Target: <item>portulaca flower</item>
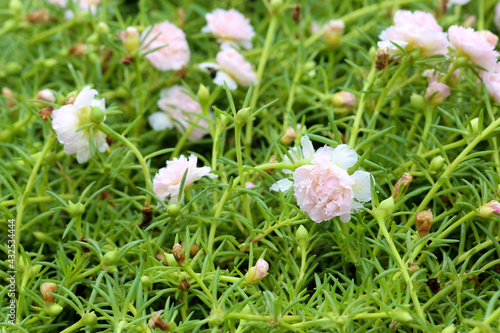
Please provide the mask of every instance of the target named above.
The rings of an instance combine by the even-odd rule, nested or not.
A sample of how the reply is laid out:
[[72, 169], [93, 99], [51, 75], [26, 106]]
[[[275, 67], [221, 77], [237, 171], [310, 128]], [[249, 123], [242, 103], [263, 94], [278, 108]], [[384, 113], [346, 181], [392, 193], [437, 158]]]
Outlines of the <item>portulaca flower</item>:
[[208, 24], [202, 28], [202, 32], [212, 33], [214, 37], [216, 37], [221, 44], [221, 48], [223, 49], [227, 47], [233, 47], [238, 44], [247, 49], [252, 49], [252, 44], [251, 39], [256, 35], [249, 19], [245, 18], [240, 12], [234, 9], [227, 10], [219, 9], [215, 9], [214, 11], [205, 15]]
[[265, 277], [267, 276], [267, 272], [269, 269], [269, 264], [263, 259], [261, 258], [257, 260], [256, 265], [250, 268], [246, 274], [245, 277], [246, 282], [251, 284], [255, 284], [259, 282]]
[[[77, 96], [73, 104], [64, 105], [59, 109], [53, 111], [51, 116], [52, 118], [52, 126], [57, 135], [58, 141], [64, 145], [64, 150], [68, 155], [73, 154], [77, 154], [77, 162], [82, 163], [87, 161], [93, 156], [91, 151], [89, 142], [90, 138], [90, 128], [88, 127], [76, 132], [78, 128], [91, 122], [90, 118], [91, 112], [91, 107], [97, 107], [105, 111], [105, 100], [93, 98], [99, 93], [95, 90], [87, 86]], [[104, 152], [108, 147], [106, 140], [106, 134], [94, 128], [93, 131], [94, 145], [100, 152]]]
[[399, 10], [395, 13], [394, 20], [395, 25], [381, 32], [379, 36], [381, 40], [378, 44], [379, 47], [387, 47], [392, 55], [401, 51], [392, 43], [395, 43], [407, 51], [411, 51], [415, 49], [420, 49], [422, 57], [427, 57], [435, 55], [448, 55], [448, 50], [447, 48], [449, 44], [446, 33], [444, 33], [442, 28], [431, 14], [421, 11], [415, 11]]
[[[75, 3], [77, 9], [78, 9], [82, 12], [86, 12], [90, 11], [93, 15], [97, 13], [97, 9], [101, 2], [101, 0], [74, 0], [71, 2]], [[47, 0], [48, 2], [59, 6], [63, 8], [68, 8], [68, 0]], [[67, 10], [65, 13], [65, 20], [72, 20], [76, 14], [72, 10]]]
[[216, 70], [213, 82], [219, 86], [223, 86], [225, 81], [230, 90], [235, 90], [239, 84], [244, 87], [248, 87], [253, 82], [254, 86], [258, 83], [256, 74], [253, 69], [250, 63], [247, 62], [242, 55], [232, 48], [226, 48], [218, 53], [216, 57], [217, 63], [203, 63], [199, 65], [200, 69], [212, 73]]
[[217, 176], [211, 173], [211, 168], [206, 166], [202, 167], [196, 167], [197, 162], [197, 158], [195, 155], [191, 155], [187, 159], [183, 154], [179, 158], [175, 158], [171, 161], [167, 161], [167, 166], [160, 169], [153, 179], [153, 190], [160, 200], [166, 200], [168, 197], [170, 204], [182, 201], [182, 195], [180, 192], [180, 186], [185, 173], [187, 172], [183, 188], [185, 189], [204, 176], [208, 176], [210, 178], [216, 178]]
[[[295, 171], [283, 170], [284, 173], [293, 173], [293, 182], [288, 179], [283, 179], [272, 185], [270, 190], [286, 192], [292, 185], [294, 189], [294, 195], [300, 208], [315, 222], [321, 222], [338, 216], [342, 222], [348, 222], [351, 218], [351, 214], [357, 211], [363, 207], [362, 203], [371, 201], [371, 194], [370, 173], [359, 170], [350, 175], [346, 171], [357, 162], [358, 157], [357, 153], [344, 144], [340, 145], [335, 148], [324, 146], [315, 152], [311, 142], [307, 136], [302, 136], [301, 141], [302, 146], [289, 150], [289, 154], [296, 161], [307, 160], [311, 163], [299, 167]], [[286, 157], [284, 162], [290, 162], [290, 158]]]
[[481, 77], [483, 81], [485, 84], [488, 94], [498, 103], [500, 103], [500, 63], [497, 63], [494, 70], [493, 71], [485, 72], [481, 72]]
[[155, 49], [157, 50], [147, 54], [145, 57], [150, 63], [160, 71], [179, 70], [186, 65], [187, 65], [190, 59], [190, 52], [186, 37], [183, 31], [168, 21], [164, 21], [163, 23], [157, 24], [152, 27], [148, 27], [141, 35], [142, 44], [144, 47], [143, 52], [148, 52]]
[[493, 71], [497, 62], [498, 52], [495, 51], [493, 46], [488, 41], [480, 32], [475, 31], [471, 28], [466, 28], [454, 25], [449, 28], [448, 33], [449, 38], [452, 45], [457, 50], [458, 56], [466, 56], [470, 61], [488, 71]]
[[[201, 105], [187, 94], [182, 86], [178, 85], [175, 85], [170, 88], [162, 90], [160, 98], [157, 103], [162, 112], [154, 112], [148, 119], [150, 126], [156, 131], [161, 131], [167, 129], [171, 129], [174, 125], [182, 134], [191, 126], [190, 122], [194, 122], [198, 116], [202, 111]], [[198, 140], [208, 133], [208, 123], [206, 119], [200, 117], [196, 125], [191, 132], [188, 138], [190, 140]]]
[[450, 94], [450, 90], [448, 86], [446, 84], [435, 81], [431, 81], [428, 86], [426, 90], [425, 97], [429, 102], [431, 104], [439, 104], [443, 102]]

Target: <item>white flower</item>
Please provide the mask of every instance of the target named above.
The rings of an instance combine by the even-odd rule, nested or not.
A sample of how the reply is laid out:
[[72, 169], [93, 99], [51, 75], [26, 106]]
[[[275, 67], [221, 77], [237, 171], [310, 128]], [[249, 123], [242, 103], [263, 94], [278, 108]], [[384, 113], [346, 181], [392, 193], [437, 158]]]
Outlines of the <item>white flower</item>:
[[[93, 156], [91, 151], [89, 142], [90, 138], [90, 128], [88, 127], [76, 132], [78, 128], [90, 122], [91, 107], [97, 107], [105, 111], [105, 103], [104, 99], [93, 99], [99, 92], [87, 86], [77, 96], [73, 104], [64, 105], [59, 109], [52, 111], [52, 128], [56, 131], [57, 137], [60, 143], [64, 144], [64, 150], [68, 155], [77, 153], [77, 162], [82, 163], [87, 161]], [[94, 128], [93, 133], [95, 147], [101, 152], [105, 152], [108, 147], [106, 140], [106, 134]]]

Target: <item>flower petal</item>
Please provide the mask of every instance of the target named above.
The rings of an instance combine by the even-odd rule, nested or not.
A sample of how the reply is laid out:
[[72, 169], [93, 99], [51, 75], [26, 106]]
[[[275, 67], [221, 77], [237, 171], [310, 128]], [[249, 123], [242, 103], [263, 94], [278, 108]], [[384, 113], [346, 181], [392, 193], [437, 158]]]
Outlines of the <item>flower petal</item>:
[[314, 148], [311, 141], [307, 135], [303, 135], [301, 139], [302, 150], [303, 158], [306, 159], [312, 160], [312, 159], [314, 155]]
[[215, 84], [220, 86], [224, 86], [225, 81], [227, 85], [230, 90], [235, 90], [238, 86], [235, 80], [229, 75], [223, 71], [222, 70], [218, 70], [214, 79], [212, 80]]
[[356, 151], [350, 149], [348, 145], [343, 144], [337, 146], [333, 151], [331, 157], [331, 161], [336, 165], [345, 170], [346, 170], [353, 166], [357, 162], [358, 158]]
[[155, 112], [148, 117], [148, 122], [152, 128], [156, 131], [160, 131], [173, 128], [173, 123], [169, 116], [164, 112]]
[[371, 181], [370, 183], [371, 174], [364, 171], [358, 170], [350, 177], [354, 182], [352, 189], [354, 193], [356, 199], [360, 202], [367, 202], [371, 201]]
[[73, 104], [79, 108], [87, 106], [90, 106], [93, 101], [94, 97], [99, 93], [94, 89], [91, 89], [90, 86], [86, 86], [88, 87], [83, 88], [76, 98], [74, 103]]
[[282, 191], [284, 194], [293, 184], [293, 182], [288, 179], [285, 178], [280, 180], [271, 186], [270, 189], [272, 191]]

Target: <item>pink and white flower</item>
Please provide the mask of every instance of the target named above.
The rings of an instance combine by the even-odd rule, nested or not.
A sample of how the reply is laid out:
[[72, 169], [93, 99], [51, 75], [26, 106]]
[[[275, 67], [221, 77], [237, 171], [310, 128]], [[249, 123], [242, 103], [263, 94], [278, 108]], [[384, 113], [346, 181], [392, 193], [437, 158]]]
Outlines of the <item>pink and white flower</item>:
[[400, 51], [393, 43], [398, 45], [407, 51], [411, 51], [415, 49], [420, 49], [422, 57], [427, 57], [437, 55], [447, 55], [449, 43], [447, 37], [442, 28], [431, 14], [421, 11], [415, 11], [399, 10], [395, 13], [394, 20], [395, 25], [381, 32], [379, 36], [381, 40], [378, 44], [379, 47], [388, 47], [391, 54], [399, 53]]
[[258, 259], [255, 266], [256, 268], [256, 277], [260, 279], [265, 278], [263, 277], [267, 276], [267, 272], [269, 268], [269, 264], [263, 259], [261, 258], [259, 259]]
[[213, 12], [206, 14], [207, 25], [202, 28], [202, 32], [212, 33], [218, 40], [221, 44], [221, 48], [223, 49], [227, 47], [233, 47], [238, 44], [247, 49], [252, 49], [252, 44], [251, 40], [256, 35], [249, 19], [245, 18], [240, 12], [234, 9], [227, 10], [219, 9], [215, 9]]
[[160, 131], [173, 128], [174, 125], [182, 134], [190, 127], [192, 123], [197, 122], [188, 137], [189, 140], [198, 140], [208, 133], [208, 123], [206, 119], [199, 116], [202, 112], [202, 108], [200, 104], [185, 92], [185, 89], [179, 85], [175, 85], [170, 88], [162, 90], [160, 98], [157, 104], [162, 111], [153, 113], [148, 119], [150, 126], [156, 131]]
[[[77, 162], [82, 163], [88, 161], [93, 156], [91, 151], [89, 142], [90, 138], [90, 128], [88, 127], [77, 132], [78, 128], [90, 122], [91, 107], [97, 107], [105, 111], [105, 100], [93, 98], [99, 93], [87, 86], [77, 96], [73, 104], [68, 104], [63, 106], [59, 109], [53, 111], [51, 116], [53, 120], [51, 124], [57, 135], [58, 141], [64, 145], [64, 150], [68, 155], [73, 154], [77, 154]], [[94, 145], [100, 152], [104, 152], [108, 147], [106, 140], [106, 134], [94, 128], [93, 133]]]
[[187, 172], [183, 188], [184, 190], [190, 186], [196, 181], [205, 176], [212, 178], [216, 178], [217, 176], [211, 173], [211, 168], [206, 166], [202, 167], [196, 167], [197, 162], [197, 158], [195, 155], [191, 155], [187, 159], [183, 154], [179, 158], [175, 158], [171, 161], [167, 161], [167, 166], [160, 169], [153, 179], [153, 190], [160, 200], [165, 201], [168, 197], [170, 204], [182, 201], [182, 194], [180, 192], [180, 186], [185, 173]]
[[148, 27], [142, 34], [141, 37], [144, 54], [154, 49], [155, 51], [147, 54], [145, 57], [150, 63], [160, 71], [179, 70], [186, 65], [187, 65], [190, 59], [190, 52], [186, 37], [183, 31], [168, 21], [164, 21], [163, 23], [157, 24], [152, 27]]
[[[315, 152], [311, 142], [307, 136], [303, 136], [301, 140], [302, 146], [289, 150], [289, 154], [295, 161], [310, 160], [310, 163], [299, 167], [293, 172], [293, 182], [287, 179], [283, 179], [272, 185], [270, 189], [276, 191], [286, 191], [293, 186], [295, 197], [300, 208], [305, 211], [314, 222], [321, 222], [338, 216], [342, 222], [348, 222], [351, 218], [351, 214], [364, 207], [362, 203], [371, 201], [371, 176], [368, 172], [357, 170], [351, 176], [346, 171], [357, 162], [358, 157], [357, 153], [344, 144], [333, 148], [325, 146]], [[291, 162], [287, 157], [284, 162]], [[291, 169], [283, 172], [292, 173]]]
[[140, 36], [138, 30], [134, 27], [129, 26], [123, 31], [119, 32], [117, 36], [121, 39], [123, 44], [128, 52], [131, 52], [139, 48], [140, 44]]
[[450, 90], [448, 86], [446, 84], [435, 81], [431, 81], [429, 84], [428, 88], [426, 90], [425, 97], [429, 102], [431, 104], [439, 104], [443, 102], [450, 94]]
[[495, 51], [493, 46], [488, 41], [480, 32], [475, 31], [471, 28], [466, 28], [454, 25], [448, 29], [448, 35], [451, 43], [457, 51], [458, 56], [465, 56], [476, 65], [488, 71], [494, 70], [499, 54]]
[[250, 63], [248, 63], [242, 55], [232, 48], [226, 48], [218, 53], [216, 57], [217, 63], [203, 63], [199, 65], [200, 69], [207, 71], [216, 70], [216, 72], [213, 83], [223, 87], [225, 81], [230, 90], [236, 89], [238, 85], [245, 87], [248, 87], [253, 82], [254, 86], [258, 83], [256, 74], [253, 69]]
[[488, 94], [498, 103], [500, 103], [500, 63], [497, 63], [494, 70], [488, 72], [484, 71], [480, 74], [482, 79], [485, 84]]

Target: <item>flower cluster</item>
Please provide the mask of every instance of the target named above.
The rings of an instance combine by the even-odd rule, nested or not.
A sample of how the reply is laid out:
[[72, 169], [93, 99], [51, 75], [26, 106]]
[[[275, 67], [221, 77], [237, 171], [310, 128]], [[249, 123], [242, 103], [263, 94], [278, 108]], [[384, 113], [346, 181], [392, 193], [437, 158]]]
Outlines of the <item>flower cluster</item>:
[[[296, 162], [305, 160], [310, 163], [298, 167], [293, 173], [293, 182], [287, 179], [283, 179], [271, 186], [271, 190], [278, 191], [286, 191], [293, 186], [295, 197], [300, 208], [305, 211], [314, 222], [321, 222], [338, 216], [342, 222], [348, 222], [351, 218], [351, 214], [357, 211], [363, 207], [362, 203], [371, 201], [371, 176], [368, 172], [357, 170], [350, 176], [347, 171], [357, 162], [358, 156], [354, 150], [343, 144], [333, 148], [325, 146], [315, 151], [310, 140], [307, 136], [302, 136], [301, 141], [301, 150], [297, 147], [289, 150], [289, 154]], [[292, 170], [284, 170], [285, 173], [292, 173]], [[286, 157], [284, 162], [292, 162]]]
[[221, 44], [222, 49], [226, 48], [227, 46], [232, 47], [239, 45], [246, 49], [252, 49], [252, 44], [251, 40], [255, 35], [254, 30], [248, 19], [238, 11], [234, 9], [226, 10], [220, 9], [216, 9], [212, 12], [206, 14], [207, 25], [203, 27], [202, 32], [211, 33], [215, 37], [216, 37]]
[[198, 140], [208, 133], [208, 124], [207, 120], [198, 116], [202, 111], [200, 104], [192, 98], [185, 92], [183, 87], [179, 85], [175, 85], [167, 89], [162, 90], [160, 99], [158, 101], [158, 107], [164, 112], [156, 112], [150, 115], [148, 119], [150, 125], [155, 131], [159, 131], [176, 127], [183, 134], [193, 123], [195, 124], [187, 139], [194, 140]]

